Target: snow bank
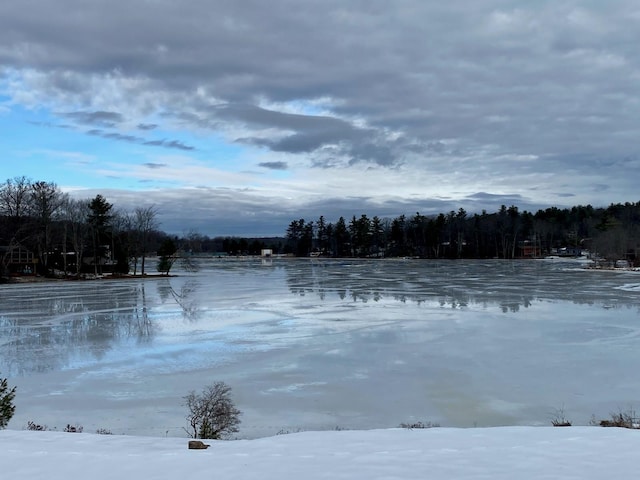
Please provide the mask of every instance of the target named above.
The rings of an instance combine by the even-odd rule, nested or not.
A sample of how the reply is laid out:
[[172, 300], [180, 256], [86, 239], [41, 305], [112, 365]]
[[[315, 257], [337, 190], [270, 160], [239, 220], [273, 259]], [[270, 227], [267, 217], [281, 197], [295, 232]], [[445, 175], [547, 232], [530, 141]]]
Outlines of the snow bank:
[[217, 479], [340, 479], [477, 479], [508, 480], [637, 478], [640, 431], [612, 428], [586, 427], [554, 428], [550, 427], [501, 427], [481, 429], [459, 429], [439, 428], [419, 430], [398, 429], [362, 431], [308, 432], [251, 440], [212, 442], [209, 450], [187, 450], [187, 438], [163, 438], [0, 430], [0, 469], [3, 478], [26, 480], [36, 479], [61, 480], [83, 477], [99, 480], [208, 478]]

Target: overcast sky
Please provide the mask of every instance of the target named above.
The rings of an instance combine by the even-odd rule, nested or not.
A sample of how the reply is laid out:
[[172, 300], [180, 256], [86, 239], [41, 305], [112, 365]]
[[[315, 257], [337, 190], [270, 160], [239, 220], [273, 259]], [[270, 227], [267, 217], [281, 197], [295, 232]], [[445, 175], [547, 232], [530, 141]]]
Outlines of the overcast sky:
[[502, 204], [532, 211], [546, 207], [638, 201], [640, 118], [640, 5], [637, 1], [451, 0], [308, 0], [7, 0], [0, 3], [0, 181], [17, 176], [53, 182], [76, 197], [89, 198], [100, 192], [119, 209], [156, 205], [163, 230], [180, 234], [191, 229], [208, 235], [282, 235], [291, 220], [361, 216], [429, 215], [464, 208], [469, 212], [496, 211]]

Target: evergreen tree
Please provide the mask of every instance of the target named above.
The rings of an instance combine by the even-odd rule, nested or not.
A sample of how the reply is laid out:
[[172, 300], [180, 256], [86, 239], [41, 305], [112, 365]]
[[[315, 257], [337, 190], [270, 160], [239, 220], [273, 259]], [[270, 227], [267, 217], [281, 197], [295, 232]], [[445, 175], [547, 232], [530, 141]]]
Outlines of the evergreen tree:
[[324, 216], [321, 215], [316, 223], [317, 239], [317, 246], [318, 250], [322, 253], [326, 253], [328, 249], [328, 242], [327, 225], [325, 221]]
[[90, 201], [89, 206], [90, 211], [87, 218], [87, 224], [91, 227], [93, 244], [94, 262], [94, 273], [98, 275], [99, 258], [103, 257], [103, 245], [105, 241], [107, 228], [112, 218], [111, 212], [113, 205], [107, 202], [102, 195], [98, 194], [95, 198]]
[[0, 379], [0, 429], [4, 429], [7, 425], [14, 414], [15, 410], [15, 406], [13, 402], [15, 395], [16, 387], [9, 389], [7, 379]]
[[338, 220], [336, 224], [334, 229], [335, 247], [335, 253], [337, 257], [342, 257], [350, 255], [351, 246], [350, 241], [349, 231], [348, 231], [344, 217], [341, 216]]

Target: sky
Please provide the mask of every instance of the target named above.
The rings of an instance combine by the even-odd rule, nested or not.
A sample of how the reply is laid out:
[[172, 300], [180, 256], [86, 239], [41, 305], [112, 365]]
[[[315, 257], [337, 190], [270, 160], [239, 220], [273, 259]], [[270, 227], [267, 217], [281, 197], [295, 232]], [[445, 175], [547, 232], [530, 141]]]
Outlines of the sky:
[[609, 478], [624, 480], [637, 478], [637, 453], [640, 443], [637, 431], [617, 428], [583, 427], [556, 428], [552, 427], [501, 427], [482, 429], [452, 429], [444, 428], [353, 431], [305, 432], [252, 440], [208, 441], [209, 449], [189, 451], [186, 438], [137, 437], [83, 433], [16, 431], [0, 431], [0, 464], [6, 477], [27, 480], [63, 480], [80, 477], [96, 480], [127, 479], [207, 478], [279, 480], [283, 478], [308, 480], [346, 478], [352, 480], [422, 479], [439, 480], [472, 480], [476, 479], [513, 480], [565, 479], [598, 480]]
[[445, 2], [417, 0], [272, 0], [92, 0], [27, 0], [0, 2], [0, 180], [21, 176], [51, 182], [78, 199], [102, 194], [121, 211], [154, 205], [163, 230], [177, 234], [196, 232], [209, 235], [283, 235], [291, 220], [361, 216], [431, 215], [464, 208], [469, 213], [498, 210], [501, 204], [535, 212], [539, 208], [638, 201], [640, 108], [640, 4], [631, 0], [598, 1], [452, 0]]

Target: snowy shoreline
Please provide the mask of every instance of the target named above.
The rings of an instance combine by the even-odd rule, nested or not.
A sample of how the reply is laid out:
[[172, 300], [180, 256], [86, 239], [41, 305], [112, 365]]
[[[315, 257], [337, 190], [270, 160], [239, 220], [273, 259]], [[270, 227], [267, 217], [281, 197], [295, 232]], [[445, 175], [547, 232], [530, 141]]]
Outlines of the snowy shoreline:
[[367, 479], [399, 478], [406, 479], [477, 479], [481, 478], [530, 480], [543, 478], [588, 480], [608, 478], [631, 479], [637, 476], [637, 452], [640, 447], [640, 432], [621, 428], [575, 427], [564, 428], [544, 427], [495, 427], [462, 429], [450, 428], [315, 432], [307, 432], [250, 440], [214, 441], [208, 450], [188, 450], [186, 438], [165, 438], [0, 430], [0, 464], [6, 478], [64, 480], [81, 475], [97, 480], [117, 478], [130, 479], [202, 478], [319, 479], [334, 478]]

